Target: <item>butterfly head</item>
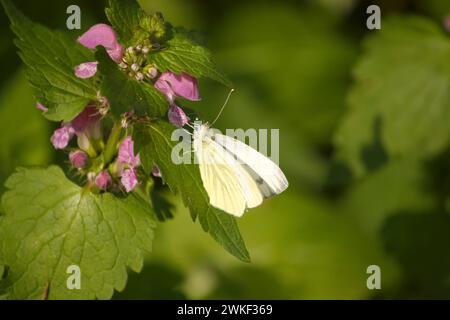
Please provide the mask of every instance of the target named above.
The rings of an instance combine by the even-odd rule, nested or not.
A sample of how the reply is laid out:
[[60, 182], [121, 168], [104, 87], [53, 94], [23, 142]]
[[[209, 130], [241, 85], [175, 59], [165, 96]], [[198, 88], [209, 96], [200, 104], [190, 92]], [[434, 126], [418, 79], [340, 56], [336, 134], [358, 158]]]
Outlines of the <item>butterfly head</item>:
[[201, 138], [207, 135], [210, 128], [209, 124], [208, 123], [204, 123], [201, 121], [197, 119], [196, 120], [193, 124], [194, 133], [194, 137]]

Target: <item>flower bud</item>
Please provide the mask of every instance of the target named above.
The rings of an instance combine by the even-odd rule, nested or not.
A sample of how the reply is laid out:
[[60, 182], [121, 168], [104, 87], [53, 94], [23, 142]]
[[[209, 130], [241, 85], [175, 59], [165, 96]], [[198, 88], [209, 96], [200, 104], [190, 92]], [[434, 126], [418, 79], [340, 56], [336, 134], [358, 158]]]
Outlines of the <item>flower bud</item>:
[[189, 118], [184, 112], [181, 108], [175, 105], [172, 105], [169, 110], [168, 113], [168, 118], [171, 123], [180, 128], [184, 126], [188, 123], [190, 119]]
[[151, 79], [152, 79], [156, 78], [158, 74], [158, 70], [154, 67], [152, 66], [147, 70], [146, 75]]
[[151, 172], [154, 177], [161, 177], [161, 173], [159, 168], [155, 165], [154, 167], [153, 165], [152, 171], [153, 172]]
[[137, 72], [135, 77], [136, 79], [136, 80], [140, 81], [144, 80], [144, 74], [141, 72]]
[[69, 154], [69, 158], [72, 165], [74, 167], [78, 169], [84, 168], [87, 165], [88, 157], [86, 153], [80, 150], [76, 150], [78, 151], [74, 151]]
[[150, 48], [146, 47], [143, 47], [142, 50], [143, 55], [144, 54], [148, 54], [150, 52]]
[[53, 145], [55, 149], [63, 149], [67, 147], [69, 143], [75, 132], [73, 128], [70, 126], [64, 126], [54, 131], [52, 136], [51, 138], [51, 142]]
[[135, 71], [136, 73], [140, 68], [140, 66], [136, 63], [135, 63], [131, 65], [131, 70]]
[[98, 188], [102, 190], [106, 190], [111, 184], [112, 183], [112, 179], [110, 175], [107, 171], [102, 171], [97, 175], [95, 179], [95, 183]]
[[44, 113], [48, 112], [48, 108], [47, 108], [43, 105], [41, 103], [37, 102], [36, 104], [36, 108], [44, 112]]

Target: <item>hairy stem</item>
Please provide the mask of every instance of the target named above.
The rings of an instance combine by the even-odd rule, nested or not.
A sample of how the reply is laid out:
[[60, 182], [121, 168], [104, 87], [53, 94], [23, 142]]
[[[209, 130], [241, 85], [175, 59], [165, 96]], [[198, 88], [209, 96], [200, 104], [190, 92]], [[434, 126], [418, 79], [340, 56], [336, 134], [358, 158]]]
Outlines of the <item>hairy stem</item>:
[[121, 137], [122, 129], [121, 122], [119, 121], [114, 124], [114, 125], [112, 129], [105, 148], [103, 155], [104, 165], [107, 166], [113, 159], [117, 152], [118, 144]]

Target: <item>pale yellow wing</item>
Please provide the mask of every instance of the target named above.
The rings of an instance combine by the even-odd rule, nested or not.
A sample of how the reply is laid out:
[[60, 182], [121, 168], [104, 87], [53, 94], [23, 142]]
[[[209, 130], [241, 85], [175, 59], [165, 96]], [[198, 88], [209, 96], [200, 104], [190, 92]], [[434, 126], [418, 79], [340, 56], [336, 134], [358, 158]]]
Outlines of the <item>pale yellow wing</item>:
[[270, 159], [256, 150], [242, 142], [231, 137], [220, 134], [214, 134], [213, 137], [214, 141], [227, 151], [253, 178], [256, 182], [260, 191], [262, 192], [265, 198], [267, 198], [282, 192], [288, 187], [288, 182], [282, 170]]
[[244, 214], [246, 208], [251, 208], [259, 205], [263, 200], [263, 196], [252, 176], [227, 152], [219, 145], [210, 139], [206, 137], [202, 141], [201, 148], [196, 149], [196, 155], [199, 163], [200, 173], [205, 189], [209, 196], [211, 205], [233, 215], [240, 217]]

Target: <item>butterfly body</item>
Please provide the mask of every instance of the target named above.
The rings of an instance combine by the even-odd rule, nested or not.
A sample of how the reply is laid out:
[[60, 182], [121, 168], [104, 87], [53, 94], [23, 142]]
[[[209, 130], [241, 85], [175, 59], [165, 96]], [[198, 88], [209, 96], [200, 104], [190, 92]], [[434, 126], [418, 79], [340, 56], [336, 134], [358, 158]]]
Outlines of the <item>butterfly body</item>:
[[208, 124], [202, 124], [194, 123], [193, 142], [193, 149], [198, 163], [203, 184], [208, 194], [211, 205], [235, 216], [241, 217], [246, 210], [260, 205], [264, 199], [280, 193], [288, 187], [288, 182], [280, 168], [268, 158], [244, 143], [240, 141], [213, 131]]

